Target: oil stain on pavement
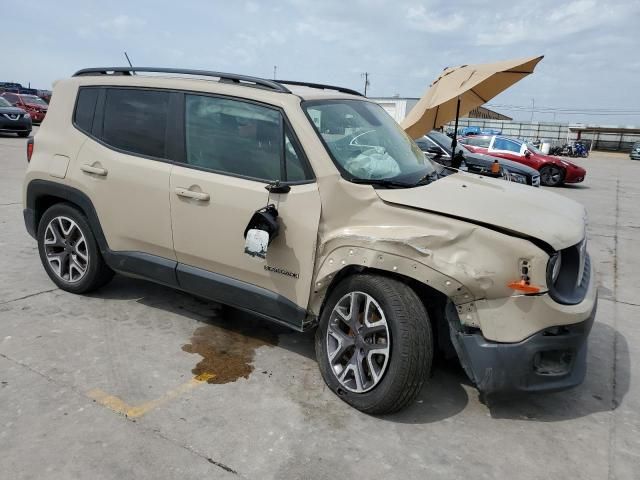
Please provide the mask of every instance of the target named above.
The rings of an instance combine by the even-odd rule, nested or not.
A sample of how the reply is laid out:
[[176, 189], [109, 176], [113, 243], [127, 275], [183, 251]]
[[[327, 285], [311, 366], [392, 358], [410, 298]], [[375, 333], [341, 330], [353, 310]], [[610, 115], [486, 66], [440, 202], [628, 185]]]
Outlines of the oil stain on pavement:
[[240, 378], [248, 378], [254, 369], [253, 362], [256, 349], [262, 346], [277, 346], [278, 338], [277, 334], [265, 328], [260, 321], [250, 322], [242, 321], [240, 325], [232, 326], [216, 319], [214, 324], [209, 323], [196, 329], [191, 338], [191, 343], [183, 345], [182, 350], [189, 353], [201, 355], [202, 359], [192, 370], [193, 374], [200, 378], [207, 377], [207, 383], [216, 384], [224, 384], [236, 381]]

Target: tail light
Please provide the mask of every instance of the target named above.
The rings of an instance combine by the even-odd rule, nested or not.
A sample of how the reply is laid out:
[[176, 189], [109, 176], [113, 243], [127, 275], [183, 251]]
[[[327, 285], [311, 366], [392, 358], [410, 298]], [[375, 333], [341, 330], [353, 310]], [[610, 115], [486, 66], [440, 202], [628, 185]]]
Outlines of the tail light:
[[34, 141], [33, 137], [29, 137], [27, 143], [27, 161], [30, 162], [33, 153], [34, 147]]
[[499, 160], [494, 160], [494, 161], [491, 166], [491, 171], [493, 174], [497, 174], [500, 173], [500, 165], [498, 161]]

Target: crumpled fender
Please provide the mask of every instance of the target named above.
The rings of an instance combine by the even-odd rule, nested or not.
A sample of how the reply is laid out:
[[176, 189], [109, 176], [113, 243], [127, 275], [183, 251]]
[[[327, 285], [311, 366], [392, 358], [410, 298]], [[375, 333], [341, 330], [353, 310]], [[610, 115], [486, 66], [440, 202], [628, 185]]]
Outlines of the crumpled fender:
[[446, 295], [458, 308], [458, 312], [466, 324], [473, 325], [477, 322], [474, 301], [483, 298], [504, 298], [513, 295], [514, 291], [507, 287], [508, 282], [519, 279], [518, 258], [525, 258], [531, 263], [531, 283], [545, 285], [548, 255], [529, 241], [472, 224], [442, 217], [432, 217], [432, 221], [421, 226], [409, 225], [352, 227], [332, 232], [320, 245], [309, 306], [313, 313], [318, 314], [328, 287], [337, 273], [348, 266], [359, 266], [386, 271], [412, 278]]
[[[333, 239], [330, 243], [331, 247], [325, 244], [325, 252], [320, 260], [314, 278], [309, 306], [312, 312], [318, 315], [327, 290], [336, 274], [343, 269], [350, 266], [359, 266], [381, 270], [411, 278], [431, 287], [449, 297], [456, 303], [464, 303], [472, 300], [471, 292], [460, 282], [436, 270], [415, 258], [410, 252], [419, 252], [420, 247], [396, 238], [389, 239], [365, 237], [357, 235], [344, 235]], [[420, 255], [429, 256], [430, 252], [424, 251]]]

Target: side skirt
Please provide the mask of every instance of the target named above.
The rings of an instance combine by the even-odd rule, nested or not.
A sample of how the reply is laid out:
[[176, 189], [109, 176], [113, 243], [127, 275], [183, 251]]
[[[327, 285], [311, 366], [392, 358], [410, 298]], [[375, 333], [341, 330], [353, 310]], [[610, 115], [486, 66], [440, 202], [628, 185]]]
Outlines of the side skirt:
[[272, 291], [226, 276], [157, 256], [139, 252], [115, 252], [108, 250], [102, 254], [106, 262], [113, 270], [124, 275], [144, 279], [175, 288], [195, 295], [249, 312], [276, 323], [301, 332], [310, 324], [307, 312], [288, 299]]

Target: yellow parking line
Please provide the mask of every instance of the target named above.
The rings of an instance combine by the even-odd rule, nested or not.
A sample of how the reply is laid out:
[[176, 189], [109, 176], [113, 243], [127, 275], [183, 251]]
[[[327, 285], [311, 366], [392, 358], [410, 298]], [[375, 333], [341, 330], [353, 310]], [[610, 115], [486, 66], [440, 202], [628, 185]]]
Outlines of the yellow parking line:
[[182, 394], [215, 377], [214, 374], [204, 373], [193, 378], [189, 381], [167, 392], [160, 398], [148, 401], [138, 405], [131, 406], [117, 396], [111, 395], [98, 388], [90, 390], [86, 395], [91, 399], [115, 412], [130, 418], [138, 418]]

